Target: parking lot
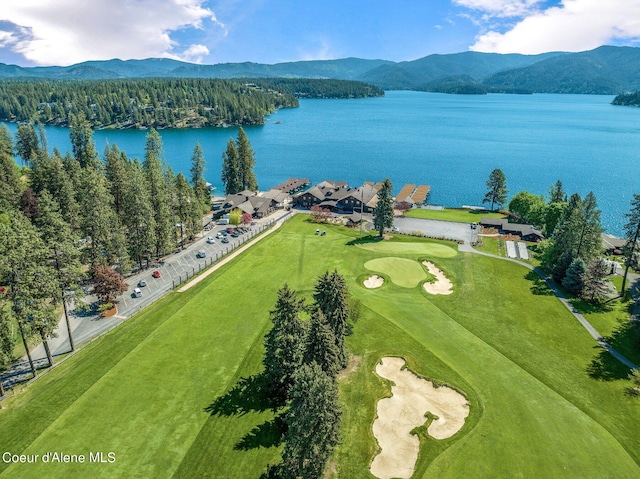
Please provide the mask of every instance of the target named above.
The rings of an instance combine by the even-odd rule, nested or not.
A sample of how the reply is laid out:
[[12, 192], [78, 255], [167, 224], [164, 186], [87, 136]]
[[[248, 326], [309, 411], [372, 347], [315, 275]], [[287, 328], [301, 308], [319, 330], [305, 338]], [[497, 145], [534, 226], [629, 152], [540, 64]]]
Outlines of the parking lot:
[[415, 232], [419, 232], [430, 237], [437, 238], [442, 238], [459, 241], [469, 242], [473, 242], [477, 241], [478, 229], [471, 229], [471, 224], [445, 221], [402, 217], [400, 218], [394, 218], [394, 225], [398, 228], [401, 233], [408, 234]]

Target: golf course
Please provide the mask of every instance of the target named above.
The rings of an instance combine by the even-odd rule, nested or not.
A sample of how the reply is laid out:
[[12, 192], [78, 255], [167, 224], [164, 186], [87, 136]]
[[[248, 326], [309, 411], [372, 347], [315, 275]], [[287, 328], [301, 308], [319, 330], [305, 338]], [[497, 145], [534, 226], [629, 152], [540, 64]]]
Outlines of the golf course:
[[[184, 292], [174, 291], [89, 345], [32, 384], [0, 403], [0, 478], [259, 478], [268, 465], [278, 463], [283, 445], [281, 411], [272, 411], [257, 379], [262, 368], [263, 338], [271, 324], [269, 317], [279, 290], [285, 282], [301, 296], [309, 299], [318, 276], [334, 269], [346, 278], [350, 294], [362, 308], [347, 343], [352, 359], [338, 380], [342, 410], [341, 441], [327, 467], [326, 478], [376, 478], [369, 468], [381, 449], [372, 430], [379, 400], [392, 396], [392, 382], [375, 373], [383, 358], [402, 358], [412, 374], [464, 396], [466, 417], [454, 435], [438, 440], [427, 433], [432, 416], [414, 430], [421, 443], [412, 478], [640, 478], [640, 399], [629, 393], [628, 370], [607, 355], [549, 290], [527, 269], [512, 262], [459, 251], [457, 243], [398, 236], [382, 241], [341, 226], [323, 225], [326, 235], [315, 235], [316, 226], [307, 215], [296, 215], [255, 245]], [[422, 285], [435, 279], [423, 263], [430, 262], [452, 283], [452, 294], [429, 294]], [[367, 288], [363, 283], [374, 274], [385, 280], [379, 287]], [[69, 461], [52, 461], [53, 453], [69, 456]]]

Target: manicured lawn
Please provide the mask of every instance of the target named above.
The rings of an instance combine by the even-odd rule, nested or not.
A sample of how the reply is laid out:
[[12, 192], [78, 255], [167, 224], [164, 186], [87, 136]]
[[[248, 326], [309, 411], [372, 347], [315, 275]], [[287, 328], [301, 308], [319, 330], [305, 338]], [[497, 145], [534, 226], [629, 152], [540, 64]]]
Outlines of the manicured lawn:
[[467, 223], [480, 222], [483, 217], [492, 218], [504, 218], [505, 216], [501, 214], [485, 211], [476, 211], [464, 209], [446, 208], [441, 211], [419, 208], [414, 208], [405, 213], [406, 217], [429, 219]]
[[365, 263], [364, 267], [373, 272], [381, 273], [389, 277], [393, 283], [399, 286], [407, 288], [414, 288], [422, 281], [428, 278], [424, 269], [418, 261], [409, 259], [394, 257], [386, 257], [373, 259]]
[[450, 258], [457, 255], [456, 247], [438, 243], [422, 243], [410, 242], [388, 241], [375, 242], [358, 244], [357, 246], [377, 253], [394, 254], [428, 255], [429, 256], [443, 258]]
[[[269, 326], [268, 313], [275, 301], [277, 289], [285, 282], [308, 297], [319, 274], [335, 268], [346, 277], [351, 293], [365, 306], [348, 346], [361, 362], [340, 384], [340, 400], [343, 405], [342, 442], [332, 459], [335, 478], [372, 478], [367, 469], [378, 447], [371, 431], [377, 400], [389, 394], [389, 384], [373, 373], [377, 360], [386, 355], [403, 356], [414, 373], [457, 387], [470, 401], [470, 414], [461, 432], [442, 442], [423, 436], [415, 477], [483, 478], [542, 477], [563, 478], [640, 477], [640, 400], [627, 395], [626, 370], [609, 359], [568, 312], [523, 266], [468, 253], [445, 257], [435, 254], [443, 243], [417, 239], [388, 240], [382, 251], [356, 246], [357, 232], [329, 225], [326, 236], [313, 235], [316, 227], [300, 215], [186, 293], [173, 293], [95, 343], [8, 401], [0, 412], [0, 451], [41, 454], [50, 450], [76, 454], [115, 451], [115, 464], [0, 464], [0, 477], [111, 477], [258, 478], [268, 463], [278, 461], [281, 443], [277, 413], [270, 410], [254, 377], [261, 370], [262, 338]], [[375, 291], [364, 288], [358, 279], [369, 273], [365, 265], [381, 259], [396, 274], [398, 259], [416, 262], [429, 256], [430, 247], [435, 261], [455, 284], [452, 296], [429, 296], [418, 284], [399, 286], [391, 281]], [[401, 244], [413, 245], [400, 251], [391, 252]]]

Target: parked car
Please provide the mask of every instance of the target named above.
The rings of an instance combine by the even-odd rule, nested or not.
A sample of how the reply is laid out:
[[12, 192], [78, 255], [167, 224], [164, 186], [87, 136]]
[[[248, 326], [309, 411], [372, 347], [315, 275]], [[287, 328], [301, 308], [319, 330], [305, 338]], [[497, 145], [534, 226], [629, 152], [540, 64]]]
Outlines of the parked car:
[[225, 236], [222, 233], [218, 232], [216, 236], [217, 239], [221, 239]]
[[207, 242], [209, 244], [213, 244], [215, 243], [215, 239], [212, 237], [207, 237], [206, 243]]
[[197, 252], [196, 257], [199, 258], [205, 258], [206, 256], [206, 252], [203, 250], [201, 250]]
[[158, 270], [154, 270], [152, 273], [152, 276], [155, 278], [160, 278], [161, 275], [159, 271]]
[[227, 236], [226, 236], [222, 239], [222, 243], [229, 243], [229, 240]]
[[135, 288], [133, 293], [132, 296], [136, 298], [138, 298], [142, 297], [142, 292], [140, 288]]
[[147, 283], [145, 279], [141, 279], [138, 283], [138, 287], [143, 287], [147, 286]]

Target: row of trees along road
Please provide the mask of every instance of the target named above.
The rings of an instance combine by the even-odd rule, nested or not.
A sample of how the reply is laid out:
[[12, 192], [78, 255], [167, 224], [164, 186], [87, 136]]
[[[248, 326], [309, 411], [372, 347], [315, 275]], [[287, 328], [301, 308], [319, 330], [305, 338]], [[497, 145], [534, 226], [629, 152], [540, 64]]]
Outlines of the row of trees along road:
[[[271, 397], [277, 398], [280, 406], [288, 406], [284, 415], [284, 422], [287, 428], [281, 462], [268, 468], [262, 478], [299, 479], [321, 478], [327, 462], [338, 442], [341, 412], [338, 400], [337, 373], [347, 365], [349, 357], [344, 338], [351, 333], [351, 321], [357, 320], [355, 313], [350, 313], [348, 292], [344, 278], [336, 271], [321, 275], [315, 285], [312, 305], [307, 305], [285, 284], [279, 291], [275, 307], [271, 314], [272, 328], [265, 337], [264, 371], [271, 389]], [[299, 314], [305, 310], [311, 316], [309, 321], [301, 320]]]
[[[83, 306], [81, 285], [88, 275], [93, 279], [105, 268], [118, 275], [95, 283], [95, 292], [109, 303], [126, 288], [122, 275], [149, 264], [151, 259], [164, 255], [201, 230], [203, 213], [210, 210], [210, 200], [204, 177], [205, 164], [202, 150], [197, 143], [193, 153], [190, 182], [181, 172], [177, 175], [168, 167], [163, 157], [161, 138], [153, 128], [147, 135], [144, 160], [130, 159], [115, 145], [108, 145], [101, 160], [95, 147], [89, 122], [81, 115], [71, 117], [70, 132], [72, 151], [64, 156], [56, 149], [49, 155], [43, 129], [21, 124], [16, 131], [15, 150], [25, 166], [19, 169], [14, 154], [14, 141], [7, 127], [0, 125], [0, 287], [0, 370], [6, 368], [14, 358], [16, 338], [12, 331], [18, 331], [29, 358], [32, 371], [37, 374], [28, 350], [30, 344], [38, 339], [43, 341], [51, 365], [52, 360], [47, 343], [57, 325], [61, 306], [68, 323], [67, 307], [73, 301], [77, 309]], [[69, 330], [71, 349], [75, 347]]]

